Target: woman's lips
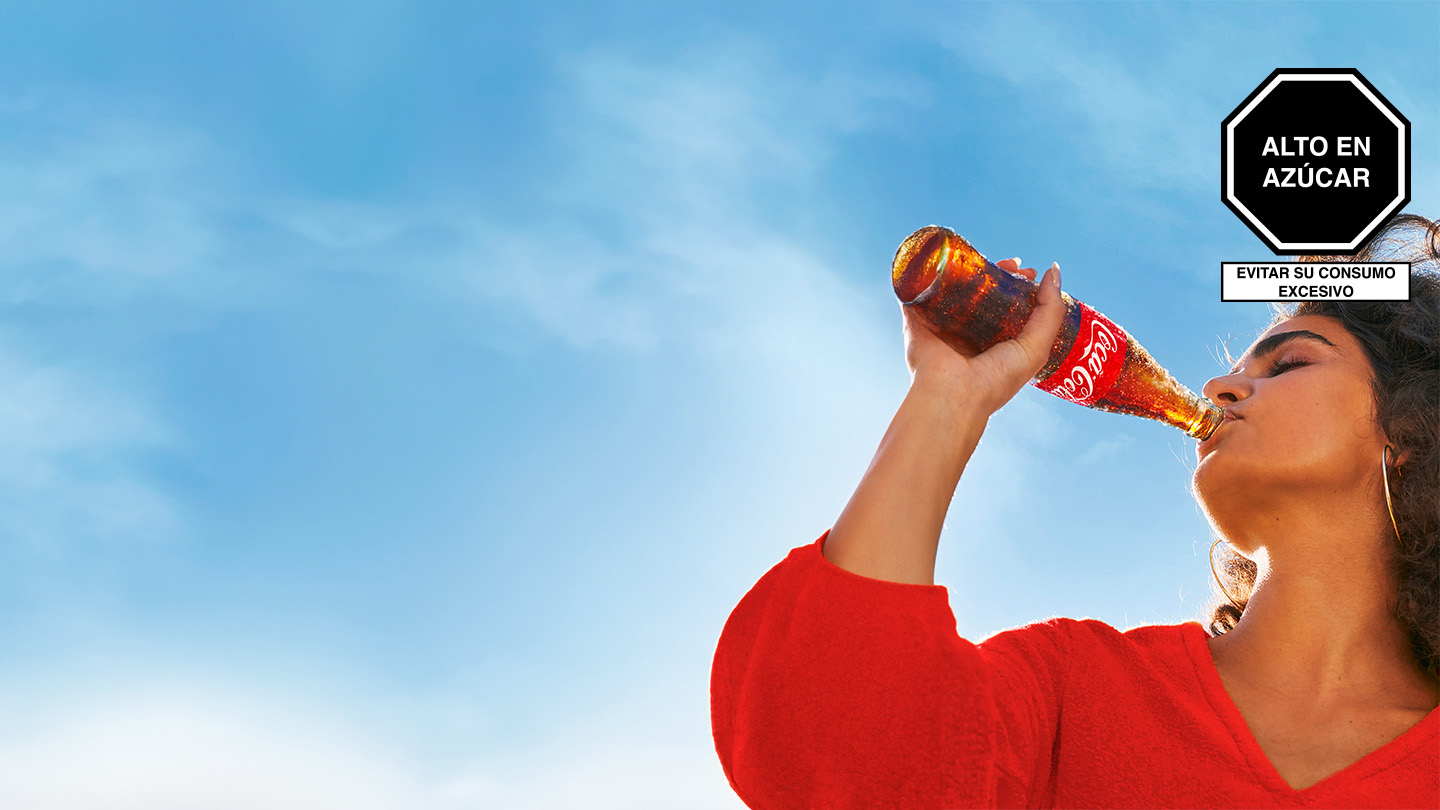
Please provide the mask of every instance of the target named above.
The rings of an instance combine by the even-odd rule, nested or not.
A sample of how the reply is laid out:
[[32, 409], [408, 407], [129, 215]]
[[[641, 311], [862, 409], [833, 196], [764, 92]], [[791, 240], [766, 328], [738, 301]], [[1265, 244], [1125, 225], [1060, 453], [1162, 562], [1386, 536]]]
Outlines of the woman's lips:
[[1197, 453], [1201, 453], [1214, 444], [1219, 436], [1220, 432], [1232, 422], [1241, 419], [1229, 410], [1225, 410], [1222, 422], [1211, 434], [1211, 435], [1197, 445]]

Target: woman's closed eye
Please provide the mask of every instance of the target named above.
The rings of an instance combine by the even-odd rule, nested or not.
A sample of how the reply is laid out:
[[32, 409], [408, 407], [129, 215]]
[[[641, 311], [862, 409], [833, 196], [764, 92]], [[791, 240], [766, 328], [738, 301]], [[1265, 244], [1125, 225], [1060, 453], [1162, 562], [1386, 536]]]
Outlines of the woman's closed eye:
[[1267, 370], [1267, 375], [1272, 377], [1294, 368], [1309, 365], [1308, 361], [1295, 358], [1286, 358], [1272, 363]]

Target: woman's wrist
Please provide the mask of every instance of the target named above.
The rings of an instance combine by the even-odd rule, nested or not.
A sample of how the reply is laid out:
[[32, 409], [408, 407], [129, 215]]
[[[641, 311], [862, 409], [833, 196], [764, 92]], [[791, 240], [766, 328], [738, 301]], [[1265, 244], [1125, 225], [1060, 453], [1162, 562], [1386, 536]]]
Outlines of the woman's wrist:
[[925, 437], [926, 455], [957, 479], [985, 428], [992, 411], [978, 402], [971, 391], [947, 381], [916, 378], [900, 409], [899, 421], [911, 432]]
[[912, 375], [910, 395], [931, 402], [950, 412], [959, 412], [986, 419], [996, 410], [986, 405], [968, 381], [952, 378], [940, 373], [927, 373], [918, 371]]

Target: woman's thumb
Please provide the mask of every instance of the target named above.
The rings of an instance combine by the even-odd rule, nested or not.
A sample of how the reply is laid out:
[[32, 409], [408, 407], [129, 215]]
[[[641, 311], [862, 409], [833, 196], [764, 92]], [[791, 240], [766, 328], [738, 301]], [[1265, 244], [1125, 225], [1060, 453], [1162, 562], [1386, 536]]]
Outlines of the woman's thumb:
[[1058, 263], [1052, 263], [1051, 268], [1044, 274], [1037, 297], [1038, 303], [1019, 335], [1014, 339], [1026, 357], [1029, 375], [1033, 376], [1044, 366], [1066, 312], [1066, 308], [1060, 292], [1060, 272]]

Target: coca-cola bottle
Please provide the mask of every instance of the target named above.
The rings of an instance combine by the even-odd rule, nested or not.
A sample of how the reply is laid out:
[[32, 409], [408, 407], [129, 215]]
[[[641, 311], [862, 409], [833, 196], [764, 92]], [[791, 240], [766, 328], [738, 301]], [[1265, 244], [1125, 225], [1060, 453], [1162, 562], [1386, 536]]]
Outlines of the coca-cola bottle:
[[[1191, 437], [1205, 439], [1223, 421], [1223, 411], [1177, 382], [1135, 340], [1103, 314], [1061, 292], [1067, 311], [1047, 362], [1030, 384], [1064, 399], [1093, 408], [1154, 419], [1179, 428]], [[899, 247], [891, 270], [896, 296], [950, 345], [970, 356], [1017, 335], [1038, 303], [1039, 284], [993, 265], [962, 237], [947, 228], [932, 225], [913, 232]]]

